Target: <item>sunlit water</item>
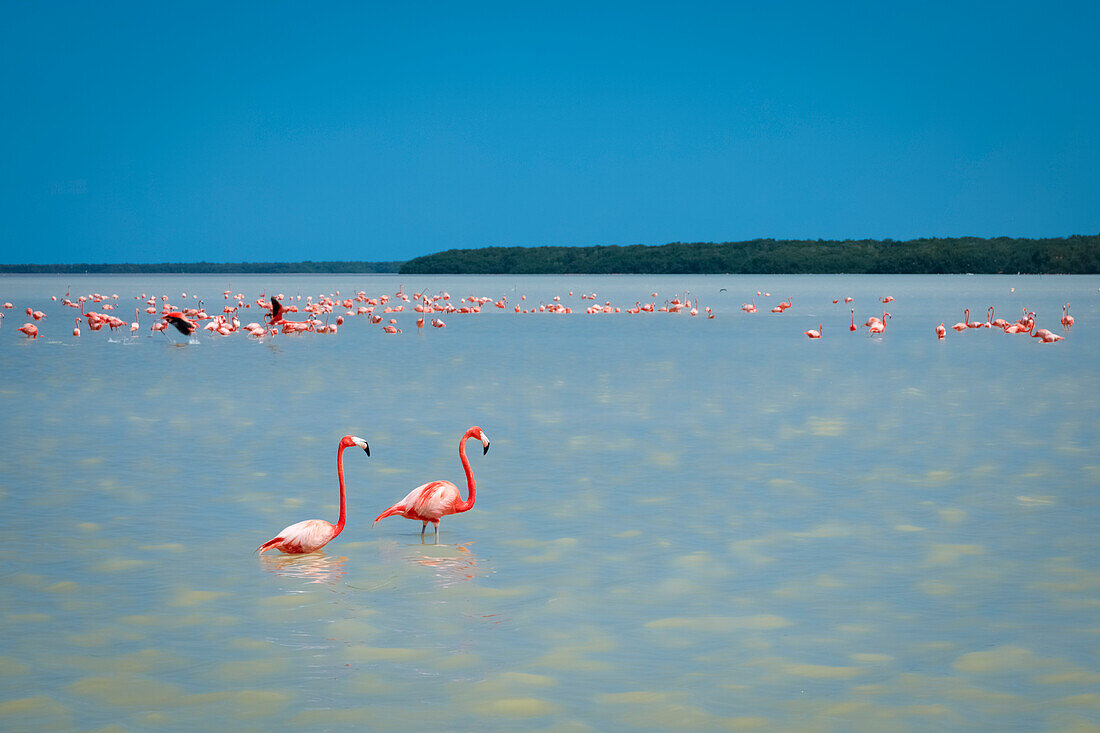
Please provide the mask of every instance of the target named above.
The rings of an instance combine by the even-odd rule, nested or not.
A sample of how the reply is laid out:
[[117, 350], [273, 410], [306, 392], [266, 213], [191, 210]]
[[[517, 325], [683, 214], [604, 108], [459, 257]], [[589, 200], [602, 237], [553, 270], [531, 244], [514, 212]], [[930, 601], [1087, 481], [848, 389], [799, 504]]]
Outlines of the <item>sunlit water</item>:
[[[1100, 726], [1100, 447], [1097, 434], [1100, 296], [1097, 277], [230, 277], [9, 277], [0, 278], [0, 299], [14, 302], [0, 328], [0, 526], [3, 530], [0, 728], [11, 730], [377, 730], [1067, 730]], [[363, 319], [350, 319], [336, 336], [253, 338], [150, 336], [144, 312], [140, 337], [102, 332], [71, 337], [73, 313], [49, 295], [117, 292], [123, 318], [139, 293], [193, 293], [218, 306], [225, 288], [246, 294], [392, 293], [404, 289], [499, 297], [527, 306], [559, 296], [579, 311], [586, 291], [624, 307], [687, 293], [717, 315], [520, 315], [492, 308], [417, 334], [412, 313], [397, 316], [404, 333], [389, 337]], [[488, 455], [470, 451], [479, 491], [473, 511], [442, 519], [438, 544], [422, 544], [419, 524], [396, 516], [371, 527], [372, 518], [425, 480], [447, 478], [463, 486], [457, 440], [474, 423], [493, 441]], [[296, 557], [254, 554], [254, 549], [292, 521], [337, 517], [336, 446], [347, 432], [368, 439], [372, 453], [346, 452], [350, 520], [344, 533], [320, 553]], [[936, 324], [983, 318], [988, 304], [1012, 321], [1026, 305], [1053, 331], [1067, 299], [1078, 322], [1056, 345], [984, 329], [934, 338]], [[849, 333], [849, 294], [861, 323], [893, 295], [886, 334]], [[49, 313], [34, 343], [17, 332], [27, 305]], [[757, 289], [770, 291], [753, 316], [738, 309]], [[777, 316], [767, 309], [789, 295], [794, 307]], [[800, 334], [824, 322], [824, 338], [813, 342]]]

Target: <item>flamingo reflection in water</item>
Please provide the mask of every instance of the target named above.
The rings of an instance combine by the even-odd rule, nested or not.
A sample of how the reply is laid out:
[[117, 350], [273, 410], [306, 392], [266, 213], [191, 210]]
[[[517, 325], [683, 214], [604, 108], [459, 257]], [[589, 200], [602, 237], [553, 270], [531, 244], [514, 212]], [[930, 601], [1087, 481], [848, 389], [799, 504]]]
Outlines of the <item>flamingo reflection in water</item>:
[[469, 543], [454, 545], [442, 545], [423, 538], [420, 543], [393, 547], [405, 560], [433, 571], [438, 586], [447, 587], [486, 575], [486, 570], [479, 568], [479, 559], [469, 547]]
[[296, 555], [261, 555], [262, 568], [267, 572], [285, 578], [314, 583], [322, 583], [332, 585], [343, 579], [346, 574], [345, 566], [348, 558], [341, 556], [328, 556], [321, 552]]

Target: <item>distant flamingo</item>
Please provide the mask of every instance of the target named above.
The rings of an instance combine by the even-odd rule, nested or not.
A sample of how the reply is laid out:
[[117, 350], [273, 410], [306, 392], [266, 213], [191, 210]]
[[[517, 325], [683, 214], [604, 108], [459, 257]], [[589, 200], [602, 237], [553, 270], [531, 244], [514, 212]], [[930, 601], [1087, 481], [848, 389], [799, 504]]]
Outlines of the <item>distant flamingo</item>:
[[819, 330], [809, 330], [804, 332], [804, 335], [811, 339], [818, 339], [822, 338], [823, 324], [819, 324]]
[[17, 330], [26, 334], [28, 338], [34, 339], [38, 337], [38, 328], [35, 324], [31, 323], [26, 323]]
[[1074, 320], [1073, 316], [1069, 315], [1069, 303], [1067, 302], [1063, 307], [1063, 314], [1061, 319], [1061, 323], [1064, 328], [1069, 328], [1073, 326]]
[[273, 547], [286, 554], [304, 554], [319, 550], [341, 533], [345, 525], [346, 517], [346, 496], [342, 457], [344, 449], [353, 445], [361, 448], [370, 456], [369, 446], [363, 439], [346, 434], [339, 443], [337, 462], [340, 494], [340, 508], [338, 522], [334, 525], [324, 520], [316, 519], [302, 521], [284, 528], [277, 536], [258, 547], [256, 551], [262, 554]]
[[965, 309], [963, 322], [956, 323], [952, 327], [952, 329], [960, 332], [968, 328], [969, 314], [969, 309]]
[[752, 297], [752, 303], [743, 303], [741, 307], [742, 310], [747, 313], [753, 313], [757, 312], [757, 308], [755, 304], [755, 297]]
[[439, 519], [446, 515], [468, 511], [474, 506], [476, 495], [476, 486], [465, 450], [466, 441], [471, 437], [480, 440], [483, 445], [483, 455], [488, 453], [490, 442], [480, 427], [474, 426], [469, 428], [460, 440], [459, 449], [460, 459], [467, 478], [468, 498], [463, 501], [457, 487], [449, 481], [433, 481], [422, 485], [414, 489], [399, 502], [386, 510], [375, 519], [375, 523], [384, 518], [396, 515], [423, 522], [421, 536], [425, 532], [428, 522], [432, 523], [438, 536]]
[[76, 318], [75, 321], [77, 325], [74, 328], [72, 333], [74, 337], [80, 337], [81, 333], [79, 326], [80, 322], [80, 318]]
[[945, 337], [946, 330], [944, 324], [942, 323], [936, 327], [936, 332], [938, 339], [943, 340]]
[[857, 326], [855, 322], [854, 309], [855, 308], [851, 309], [852, 319], [850, 327], [850, 331], [854, 331], [853, 332], [857, 330]]
[[870, 333], [876, 334], [883, 333], [886, 328], [886, 318], [891, 316], [890, 314], [884, 311], [881, 320], [870, 326], [869, 329]]

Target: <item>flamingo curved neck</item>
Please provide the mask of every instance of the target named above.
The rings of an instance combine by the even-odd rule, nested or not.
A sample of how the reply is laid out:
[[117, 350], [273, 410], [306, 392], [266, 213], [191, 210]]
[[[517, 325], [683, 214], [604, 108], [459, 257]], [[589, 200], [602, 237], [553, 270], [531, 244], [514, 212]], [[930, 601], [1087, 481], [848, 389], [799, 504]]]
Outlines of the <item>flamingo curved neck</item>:
[[343, 452], [347, 446], [341, 444], [338, 450], [338, 459], [337, 457], [340, 499], [339, 516], [338, 521], [335, 526], [334, 537], [340, 534], [345, 526], [346, 518], [346, 499], [344, 474], [342, 460]]
[[467, 482], [468, 496], [466, 500], [457, 502], [455, 505], [455, 513], [468, 511], [473, 508], [476, 497], [476, 486], [466, 452], [465, 448], [466, 442], [472, 435], [468, 433], [463, 436], [460, 442], [459, 451], [460, 457], [466, 477]]

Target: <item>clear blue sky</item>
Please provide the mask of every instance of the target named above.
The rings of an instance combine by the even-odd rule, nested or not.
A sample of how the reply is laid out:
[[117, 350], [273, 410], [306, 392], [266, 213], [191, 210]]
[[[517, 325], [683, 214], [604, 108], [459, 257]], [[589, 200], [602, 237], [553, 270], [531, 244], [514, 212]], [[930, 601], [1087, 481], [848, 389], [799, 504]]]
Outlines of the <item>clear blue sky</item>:
[[5, 2], [0, 32], [0, 262], [399, 260], [446, 249], [499, 245], [655, 244], [757, 238], [908, 238], [920, 236], [1055, 236], [1100, 233], [1100, 2], [886, 2], [867, 2], [485, 3], [101, 3]]

